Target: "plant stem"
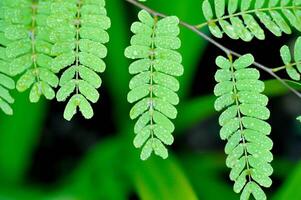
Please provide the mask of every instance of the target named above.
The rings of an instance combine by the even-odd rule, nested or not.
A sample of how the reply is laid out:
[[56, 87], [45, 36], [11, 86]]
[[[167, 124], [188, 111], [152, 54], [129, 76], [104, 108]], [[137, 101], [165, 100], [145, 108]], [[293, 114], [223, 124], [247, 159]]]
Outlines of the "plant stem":
[[36, 81], [38, 82], [39, 90], [42, 91], [38, 69], [37, 60], [36, 43], [36, 18], [38, 5], [37, 4], [34, 0], [31, 6], [32, 17], [30, 33], [31, 45], [32, 55], [32, 59], [35, 72]]
[[275, 68], [272, 69], [273, 72], [277, 72], [285, 69], [289, 66], [291, 67], [296, 66], [300, 64], [301, 64], [301, 62], [296, 62], [294, 63], [290, 63], [292, 64], [282, 66]]
[[[180, 20], [180, 25], [187, 28], [194, 32], [198, 35], [224, 52], [227, 56], [232, 55], [239, 57], [242, 55], [224, 46], [207, 35], [201, 31], [195, 26], [188, 23]], [[297, 96], [301, 99], [301, 94], [287, 83], [279, 76], [273, 72], [273, 70], [257, 62], [254, 62], [253, 65], [264, 71], [272, 76], [276, 79], [291, 91]], [[147, 11], [154, 16], [164, 17], [168, 16], [164, 14], [156, 11], [140, 3], [135, 0], [126, 0], [126, 1], [139, 8]]]
[[286, 69], [286, 66], [283, 66], [275, 68], [271, 69], [274, 71], [272, 72], [276, 72]]
[[[251, 167], [250, 166], [248, 156], [247, 146], [247, 142], [245, 137], [243, 133], [244, 129], [244, 127], [242, 121], [242, 114], [240, 108], [240, 103], [238, 97], [237, 81], [235, 77], [235, 72], [233, 64], [233, 60], [232, 55], [229, 55], [228, 57], [231, 63], [231, 65], [230, 69], [232, 78], [232, 82], [234, 86], [233, 88], [233, 92], [235, 96], [235, 104], [237, 107], [237, 115], [239, 122], [241, 141], [240, 145], [244, 146], [243, 147], [244, 154], [246, 165], [246, 166], [248, 173], [250, 172]], [[248, 181], [251, 182], [252, 180], [252, 178], [250, 174], [249, 173], [248, 175]]]
[[[156, 16], [154, 16], [154, 23], [152, 32], [151, 36], [152, 40], [151, 47], [152, 55], [151, 53], [150, 59], [152, 64], [150, 66], [150, 73], [151, 71], [150, 78], [150, 97], [151, 103], [149, 111], [150, 115], [150, 122], [151, 136], [152, 140], [154, 137], [154, 121], [153, 116], [154, 112], [154, 108], [153, 95], [154, 97], [153, 90], [153, 82], [154, 84], [153, 78], [154, 66], [153, 62], [155, 59], [155, 54], [153, 53], [155, 49], [155, 41], [154, 43], [155, 38], [156, 28], [158, 20], [158, 17]], [[153, 144], [153, 140], [152, 141]]]
[[75, 29], [76, 27], [76, 51], [75, 49], [76, 53], [76, 64], [75, 62], [76, 66], [76, 94], [79, 94], [79, 88], [78, 84], [79, 76], [78, 68], [79, 64], [79, 48], [80, 32], [79, 34], [80, 30], [80, 19], [81, 21], [80, 17], [81, 15], [80, 11], [81, 13], [82, 2], [83, 1], [79, 0], [77, 4], [77, 8], [76, 19], [77, 23]]

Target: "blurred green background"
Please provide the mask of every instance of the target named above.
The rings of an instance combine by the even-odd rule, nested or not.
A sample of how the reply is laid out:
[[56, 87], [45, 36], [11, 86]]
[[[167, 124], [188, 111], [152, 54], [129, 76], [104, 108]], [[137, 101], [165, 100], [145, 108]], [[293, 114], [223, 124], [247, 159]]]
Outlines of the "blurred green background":
[[[123, 57], [123, 51], [128, 44], [131, 34], [129, 30], [130, 24], [136, 19], [137, 9], [122, 0], [107, 0], [107, 8], [113, 24], [110, 30], [109, 56], [106, 60], [107, 69], [103, 76], [104, 84], [100, 91], [102, 98], [95, 106], [95, 117], [88, 121], [78, 115], [71, 123], [63, 119], [64, 104], [43, 101], [38, 104], [29, 104], [28, 94], [14, 94], [16, 101], [14, 108], [15, 113], [13, 117], [1, 115], [0, 124], [0, 200], [133, 200], [137, 199], [148, 200], [230, 200], [239, 199], [239, 195], [235, 194], [232, 189], [233, 183], [228, 179], [229, 170], [225, 167], [224, 142], [219, 139], [218, 115], [213, 108], [214, 97], [212, 93], [215, 82], [213, 77], [216, 69], [214, 63], [215, 57], [223, 53], [192, 32], [183, 28], [181, 33], [183, 62], [186, 74], [180, 78], [181, 84], [180, 94], [182, 101], [178, 107], [179, 113], [176, 122], [175, 143], [170, 149], [170, 156], [166, 161], [154, 156], [145, 162], [139, 160], [139, 150], [134, 149], [132, 142], [134, 135], [133, 130], [133, 122], [129, 120], [128, 114], [130, 107], [126, 100], [130, 76], [128, 72], [129, 61]], [[266, 94], [271, 97], [270, 108], [272, 115], [270, 122], [274, 130], [271, 136], [274, 142], [273, 154], [275, 158], [272, 164], [275, 170], [272, 178], [274, 182], [272, 188], [266, 190], [270, 200], [301, 200], [301, 185], [301, 126], [295, 119], [301, 112], [301, 101], [289, 92], [277, 82], [263, 72], [262, 77], [266, 82]], [[297, 35], [287, 36], [280, 38], [267, 34], [267, 40], [263, 42], [255, 40], [251, 43], [244, 43], [223, 38], [220, 42], [241, 53], [253, 53], [258, 61], [270, 67], [276, 67], [281, 65], [279, 49], [282, 45], [293, 41]], [[193, 25], [204, 21], [201, 12], [201, 0], [188, 0], [160, 1], [150, 0], [148, 6], [170, 15], [174, 14]]]

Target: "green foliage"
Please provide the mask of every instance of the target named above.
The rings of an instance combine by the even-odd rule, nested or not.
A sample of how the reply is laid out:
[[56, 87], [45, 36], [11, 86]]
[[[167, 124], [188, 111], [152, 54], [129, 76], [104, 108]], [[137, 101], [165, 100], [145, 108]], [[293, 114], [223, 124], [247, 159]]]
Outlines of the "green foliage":
[[230, 179], [235, 182], [234, 186], [234, 190], [237, 194], [242, 191], [241, 196], [241, 200], [248, 200], [251, 193], [257, 200], [264, 200], [266, 197], [263, 191], [259, 186], [266, 187], [270, 187], [272, 182], [269, 177], [273, 171], [270, 162], [274, 159], [270, 151], [274, 143], [266, 136], [271, 133], [271, 128], [269, 124], [263, 121], [268, 119], [270, 115], [269, 111], [266, 107], [268, 102], [268, 98], [260, 93], [264, 91], [264, 83], [258, 80], [260, 76], [259, 71], [253, 68], [248, 68], [254, 61], [252, 54], [246, 54], [233, 62], [231, 56], [227, 59], [221, 56], [217, 57], [216, 63], [219, 68], [215, 74], [215, 78], [218, 83], [214, 89], [214, 94], [218, 96], [214, 106], [217, 111], [223, 111], [219, 118], [219, 123], [222, 127], [220, 131], [220, 138], [227, 141], [225, 151], [228, 156], [226, 160], [227, 167], [231, 168]]
[[[70, 0], [66, 1], [58, 0], [33, 1], [29, 0], [5, 0], [0, 3], [1, 8], [0, 23], [1, 28], [0, 35], [0, 57], [1, 78], [0, 87], [0, 106], [6, 114], [12, 114], [12, 108], [8, 105], [14, 101], [7, 89], [15, 89], [14, 81], [6, 75], [16, 76], [21, 74], [16, 85], [17, 90], [21, 92], [30, 89], [30, 102], [38, 102], [42, 95], [51, 100], [56, 96], [58, 101], [64, 101], [74, 92], [67, 105], [64, 113], [64, 117], [69, 120], [74, 116], [78, 106], [85, 118], [91, 118], [93, 115], [93, 110], [89, 102], [96, 103], [100, 97], [97, 90], [101, 85], [101, 79], [97, 73], [102, 73], [105, 69], [105, 64], [102, 59], [107, 56], [107, 49], [103, 44], [109, 42], [109, 35], [105, 32], [110, 26], [110, 20], [106, 15], [105, 4], [104, 0], [94, 0], [82, 1]], [[66, 68], [59, 80], [55, 74]], [[54, 88], [59, 84], [60, 88], [55, 96]]]
[[125, 51], [125, 56], [136, 60], [129, 66], [129, 73], [135, 75], [130, 82], [129, 86], [131, 90], [128, 95], [128, 101], [131, 103], [137, 102], [131, 110], [130, 115], [131, 119], [138, 118], [134, 130], [136, 134], [134, 141], [134, 145], [137, 149], [143, 146], [140, 159], [145, 160], [151, 155], [152, 151], [157, 155], [167, 159], [168, 155], [167, 150], [163, 144], [167, 145], [171, 145], [174, 140], [171, 134], [174, 130], [174, 126], [170, 119], [175, 119], [177, 115], [177, 110], [174, 106], [179, 103], [179, 98], [176, 93], [179, 89], [179, 83], [174, 76], [181, 76], [183, 73], [183, 67], [181, 64], [182, 59], [181, 55], [174, 50], [180, 48], [181, 42], [177, 37], [179, 33], [179, 19], [176, 17], [167, 17], [160, 20], [153, 18], [150, 14], [143, 10], [138, 15], [140, 22], [134, 22], [130, 30], [135, 34], [131, 40], [131, 45]]
[[240, 1], [236, 0], [231, 0], [226, 3], [226, 0], [214, 0], [214, 5], [211, 4], [209, 0], [204, 0], [202, 6], [203, 13], [207, 21], [204, 25], [208, 25], [211, 32], [215, 37], [222, 38], [224, 33], [233, 39], [241, 39], [245, 41], [251, 41], [255, 37], [261, 40], [265, 40], [265, 34], [258, 22], [259, 21], [271, 32], [276, 36], [281, 36], [283, 33], [288, 34], [292, 33], [291, 27], [294, 27], [296, 30], [301, 31], [301, 1], [299, 0], [247, 0]]
[[[5, 47], [0, 40], [0, 107], [3, 112], [8, 115], [12, 115], [13, 113], [13, 111], [10, 105], [10, 104], [14, 103], [14, 99], [10, 94], [9, 90], [11, 90], [15, 88], [15, 83], [13, 79], [9, 77], [9, 73], [8, 60], [6, 56]], [[0, 31], [1, 35], [3, 32], [1, 32], [3, 30], [0, 30]]]
[[297, 119], [297, 120], [301, 122], [301, 117], [300, 115]]
[[50, 1], [39, 1], [19, 0], [15, 1], [9, 0], [2, 1], [2, 7], [4, 14], [1, 20], [1, 23], [3, 27], [3, 32], [1, 37], [5, 48], [6, 64], [9, 68], [10, 75], [14, 76], [21, 75], [18, 79], [16, 86], [17, 90], [21, 92], [30, 89], [30, 95], [29, 97], [31, 102], [38, 102], [41, 96], [43, 95], [50, 100], [55, 97], [54, 87], [58, 86], [58, 79], [51, 68], [52, 57], [50, 49], [51, 45], [47, 39], [49, 37], [49, 33], [44, 31], [46, 28], [46, 20], [50, 10]]
[[54, 0], [51, 6], [51, 12], [47, 22], [50, 33], [50, 39], [53, 44], [51, 51], [55, 57], [50, 67], [56, 72], [64, 70], [60, 78], [59, 89], [56, 95], [57, 101], [65, 101], [71, 96], [66, 106], [64, 113], [64, 118], [70, 120], [77, 113], [77, 106], [85, 118], [90, 119], [93, 115], [93, 110], [89, 102], [96, 103], [99, 98], [99, 94], [97, 90], [101, 85], [102, 81], [98, 74], [105, 71], [106, 65], [102, 59], [106, 57], [107, 53], [107, 49], [103, 44], [109, 42], [109, 37], [106, 31], [111, 25], [110, 20], [106, 15], [105, 4], [105, 0], [91, 0], [87, 1], [67, 0], [69, 1]]
[[[294, 52], [292, 55], [289, 48], [287, 45], [282, 46], [281, 50], [280, 48], [281, 57], [285, 66], [286, 71], [290, 78], [297, 81], [300, 81], [301, 67], [301, 37], [299, 37], [296, 42], [294, 46]], [[291, 61], [294, 60], [294, 62]]]
[[[127, 39], [127, 22], [123, 21], [128, 14], [119, 0], [110, 0], [108, 6], [114, 25], [110, 37], [114, 39], [110, 43], [111, 56], [107, 59], [110, 64], [107, 81], [117, 118], [115, 122], [121, 131], [116, 138], [108, 138], [107, 142], [102, 140], [72, 172], [73, 176], [66, 175], [58, 188], [53, 187], [55, 192], [39, 189], [23, 188], [25, 174], [28, 169], [32, 152], [37, 146], [38, 136], [46, 111], [43, 104], [29, 105], [16, 95], [15, 118], [1, 118], [0, 172], [1, 181], [6, 180], [10, 182], [0, 189], [1, 199], [117, 199], [126, 199], [134, 188], [140, 199], [196, 199], [200, 197], [207, 200], [226, 199], [235, 199], [235, 195], [219, 175], [224, 171], [221, 155], [208, 154], [192, 156], [185, 154], [173, 156], [168, 161], [152, 158], [147, 162], [140, 162], [132, 148], [127, 148], [131, 139], [128, 120], [124, 118], [124, 111], [128, 109], [126, 102], [122, 101], [129, 75], [125, 72], [125, 59], [120, 57]], [[31, 98], [35, 101], [43, 94], [35, 84], [37, 76], [47, 79], [52, 90], [52, 84], [59, 81], [54, 74], [60, 72], [60, 88], [56, 96], [59, 101], [69, 100], [65, 113], [66, 119], [71, 119], [78, 108], [87, 119], [94, 115], [90, 103], [98, 101], [99, 95], [96, 90], [100, 87], [102, 80], [99, 75], [105, 68], [102, 62], [94, 57], [103, 59], [107, 52], [100, 38], [107, 38], [104, 27], [108, 22], [103, 0], [16, 0], [0, 0], [0, 84], [6, 91], [3, 96], [0, 88], [0, 98], [7, 98], [8, 89], [13, 89], [13, 81], [8, 76], [15, 70], [24, 70], [20, 74], [23, 79], [19, 81], [18, 91], [25, 82], [33, 90]], [[268, 118], [269, 112], [265, 108], [268, 100], [266, 96], [259, 94], [263, 89], [263, 84], [258, 80], [259, 72], [253, 69], [238, 69], [249, 64], [254, 60], [249, 56], [236, 62], [236, 68], [223, 59], [218, 61], [224, 67], [217, 72], [216, 78], [220, 84], [215, 92], [225, 94], [224, 102], [219, 102], [216, 107], [227, 107], [219, 119], [223, 125], [222, 137], [231, 134], [225, 150], [230, 155], [226, 163], [232, 167], [231, 177], [239, 176], [235, 189], [243, 188], [241, 199], [247, 199], [252, 195], [257, 199], [267, 199], [259, 186], [269, 184], [268, 174], [272, 174], [272, 169], [267, 161], [271, 160], [270, 150], [272, 142], [263, 135], [270, 132], [270, 127], [260, 119]], [[148, 31], [154, 32], [155, 27], [152, 23], [160, 23], [144, 13], [139, 15], [146, 26], [133, 28], [139, 32], [130, 41], [145, 47], [133, 48], [130, 56], [144, 55], [130, 66], [130, 72], [135, 76], [131, 82], [130, 102], [144, 101], [140, 105], [144, 106], [152, 91], [155, 98], [165, 103], [157, 104], [159, 111], [154, 109], [151, 117], [151, 106], [156, 105], [150, 100], [145, 112], [140, 115], [136, 125], [137, 130], [139, 119], [145, 131], [138, 132], [134, 144], [143, 146], [140, 141], [152, 133], [146, 127], [150, 125], [150, 118], [154, 121], [154, 138], [144, 143], [144, 153], [142, 157], [146, 158], [153, 151], [165, 158], [168, 154], [163, 144], [171, 143], [174, 126], [170, 119], [176, 116], [176, 110], [171, 108], [179, 99], [176, 94], [190, 93], [188, 87], [195, 70], [196, 63], [201, 55], [198, 49], [204, 48], [206, 41], [192, 38], [188, 29], [181, 36], [185, 46], [181, 51], [186, 63], [185, 77], [180, 79], [182, 92], [178, 92], [180, 85], [175, 76], [184, 73], [177, 54], [171, 51], [179, 47], [180, 43], [175, 35], [171, 41], [167, 36], [162, 39], [150, 37]], [[300, 23], [293, 16], [300, 16], [300, 1], [284, 0], [257, 1], [253, 0], [214, 1], [217, 10], [213, 11], [210, 1], [204, 1], [204, 14], [213, 18], [208, 23], [217, 34], [235, 34], [247, 41], [255, 36], [264, 40], [264, 33], [255, 19], [258, 11], [262, 17], [271, 16], [274, 23], [285, 33], [290, 33], [293, 25]], [[179, 134], [183, 131], [214, 113], [214, 96], [208, 95], [185, 101], [179, 108], [179, 116], [175, 122]], [[197, 15], [191, 12], [195, 5], [193, 1], [179, 1], [172, 2], [164, 1], [148, 1], [158, 5], [164, 12], [177, 14], [187, 21], [193, 22]], [[282, 194], [276, 199], [298, 199], [299, 178], [284, 183]], [[288, 89], [275, 80], [266, 81], [265, 95], [274, 96], [286, 94]], [[14, 61], [20, 68], [11, 68], [10, 63], [16, 58], [6, 58], [9, 47], [8, 53], [17, 55], [18, 59], [24, 55], [31, 55], [34, 48], [41, 56], [36, 62], [40, 69], [34, 71], [33, 61], [35, 56]], [[24, 25], [29, 34], [35, 18], [36, 37], [27, 36], [35, 45], [29, 47], [28, 42], [13, 43], [26, 32], [20, 28], [11, 25]], [[166, 45], [164, 49], [157, 49], [159, 58], [154, 55], [152, 62], [146, 60], [151, 59], [148, 55], [151, 46]], [[235, 153], [241, 154], [242, 144], [241, 137], [245, 138], [247, 153], [238, 158]], [[237, 128], [237, 118], [241, 119], [244, 130], [228, 133]], [[274, 33], [277, 28], [265, 18], [262, 24], [267, 25]], [[240, 81], [236, 86], [238, 96], [233, 92], [232, 76]], [[300, 90], [300, 83], [283, 80], [295, 89]], [[286, 47], [282, 52], [285, 61], [292, 56]], [[168, 32], [176, 33], [177, 29], [167, 26]], [[281, 174], [286, 173], [292, 169], [284, 166]], [[13, 112], [6, 105], [3, 110], [8, 114]], [[215, 15], [226, 22], [214, 21]], [[176, 158], [180, 156], [184, 157], [179, 165]], [[299, 75], [297, 62], [293, 67]], [[252, 169], [246, 171], [247, 162]], [[33, 7], [38, 17], [34, 18]], [[76, 29], [84, 27], [78, 34]], [[162, 61], [164, 57], [169, 57], [168, 61]], [[30, 110], [30, 117], [24, 117]], [[75, 64], [78, 55], [79, 64]], [[150, 73], [152, 64], [154, 73]], [[230, 15], [225, 15], [225, 8]], [[225, 96], [230, 91], [232, 96]], [[253, 5], [260, 8], [254, 10]], [[23, 124], [21, 128], [15, 124]], [[240, 104], [236, 105], [235, 98]], [[177, 60], [172, 64], [170, 60]]]
[[[11, 42], [5, 37], [5, 28], [7, 21], [6, 23], [5, 17], [4, 15], [0, 16], [0, 107], [3, 112], [8, 115], [12, 115], [13, 111], [10, 104], [14, 103], [14, 98], [11, 96], [9, 91], [15, 88], [15, 84], [14, 80], [10, 78], [10, 74], [9, 65], [10, 60], [7, 56], [6, 53], [6, 49], [7, 45]], [[0, 1], [0, 7], [4, 7], [4, 5], [1, 5], [5, 3], [6, 2], [1, 2]]]

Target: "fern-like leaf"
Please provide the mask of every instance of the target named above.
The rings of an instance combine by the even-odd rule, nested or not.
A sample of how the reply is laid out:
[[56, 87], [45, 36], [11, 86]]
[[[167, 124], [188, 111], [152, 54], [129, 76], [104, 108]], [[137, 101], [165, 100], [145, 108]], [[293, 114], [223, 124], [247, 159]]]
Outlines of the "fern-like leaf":
[[143, 146], [141, 154], [141, 159], [146, 160], [153, 152], [164, 159], [168, 157], [168, 152], [164, 145], [171, 145], [174, 140], [172, 133], [174, 130], [174, 124], [169, 120], [177, 117], [177, 110], [175, 107], [179, 102], [179, 98], [176, 93], [179, 89], [179, 83], [174, 76], [181, 76], [183, 73], [183, 67], [181, 64], [182, 58], [180, 54], [174, 50], [180, 48], [181, 42], [178, 37], [179, 31], [179, 19], [176, 17], [167, 17], [160, 20], [154, 18], [147, 12], [143, 10], [138, 13], [139, 22], [132, 23], [131, 31], [135, 34], [131, 40], [131, 45], [125, 51], [125, 57], [136, 60], [130, 65], [129, 70], [131, 74], [135, 75], [130, 82], [129, 86], [131, 90], [128, 95], [128, 101], [131, 103], [137, 102], [131, 110], [130, 115], [132, 119], [138, 118], [134, 130], [136, 134], [134, 141], [134, 145], [137, 149]]
[[50, 100], [55, 97], [54, 87], [58, 86], [58, 78], [51, 69], [50, 64], [52, 60], [50, 49], [51, 45], [47, 40], [48, 33], [43, 33], [41, 30], [45, 29], [46, 25], [46, 19], [50, 10], [50, 1], [46, 1], [16, 0], [17, 1], [4, 0], [3, 3], [3, 8], [4, 38], [7, 42], [5, 46], [6, 55], [9, 61], [10, 73], [13, 76], [22, 75], [18, 79], [16, 86], [17, 90], [21, 92], [30, 89], [30, 102], [38, 102], [41, 96], [43, 95]]
[[273, 170], [270, 164], [273, 158], [271, 151], [273, 143], [267, 136], [271, 131], [270, 125], [262, 120], [267, 120], [271, 114], [266, 107], [268, 102], [268, 98], [260, 93], [264, 91], [264, 83], [258, 80], [260, 76], [259, 71], [253, 68], [248, 68], [254, 61], [252, 54], [247, 54], [232, 62], [231, 55], [229, 59], [219, 56], [216, 60], [216, 64], [221, 68], [216, 73], [215, 78], [218, 83], [215, 87], [214, 92], [218, 97], [215, 103], [215, 108], [218, 112], [224, 110], [219, 118], [219, 122], [222, 127], [220, 131], [220, 138], [227, 141], [225, 151], [228, 156], [226, 160], [227, 167], [231, 168], [230, 179], [235, 182], [234, 186], [234, 190], [237, 194], [242, 191], [241, 200], [247, 200], [251, 194], [258, 200], [264, 200], [266, 197], [263, 191], [259, 186], [266, 187], [270, 187], [273, 181], [268, 177], [272, 174]]
[[[211, 32], [215, 37], [222, 38], [224, 33], [233, 39], [241, 39], [245, 41], [251, 41], [255, 35], [255, 37], [261, 40], [265, 39], [265, 34], [258, 22], [259, 21], [272, 33], [277, 36], [281, 36], [282, 32], [288, 34], [292, 33], [291, 27], [293, 27], [299, 31], [301, 31], [301, 4], [300, 0], [287, 0], [283, 1], [279, 0], [247, 0], [241, 1], [235, 0], [231, 0], [226, 3], [226, 0], [214, 0], [214, 6], [211, 4], [209, 0], [204, 0], [202, 6], [203, 13], [207, 22], [201, 25], [208, 25]], [[213, 10], [214, 7], [215, 13]]]
[[47, 21], [48, 26], [50, 27], [51, 35], [50, 39], [53, 44], [52, 52], [55, 56], [51, 65], [52, 69], [57, 72], [64, 69], [59, 84], [60, 88], [56, 95], [58, 101], [66, 101], [70, 95], [71, 95], [64, 112], [64, 119], [71, 120], [78, 108], [86, 119], [91, 119], [94, 113], [90, 102], [95, 103], [99, 100], [99, 94], [97, 90], [101, 85], [102, 81], [98, 74], [105, 71], [106, 66], [103, 60], [107, 54], [107, 48], [103, 45], [109, 41], [109, 36], [106, 31], [111, 25], [110, 19], [107, 16], [104, 0], [70, 0], [66, 1], [58, 0], [53, 0], [51, 14]]
[[[8, 115], [12, 115], [13, 113], [13, 109], [11, 108], [11, 104], [14, 103], [14, 98], [11, 96], [9, 91], [15, 88], [15, 83], [13, 79], [10, 76], [9, 64], [10, 60], [7, 56], [6, 53], [6, 49], [7, 45], [11, 42], [5, 37], [5, 32], [4, 32], [7, 25], [7, 22], [5, 21], [5, 17], [4, 15], [0, 15], [0, 108], [4, 113]], [[0, 12], [2, 12], [3, 13], [6, 8], [5, 2], [0, 2]]]
[[[297, 81], [300, 81], [301, 67], [301, 37], [299, 37], [296, 42], [294, 46], [294, 51], [292, 55], [289, 48], [287, 45], [282, 46], [282, 47], [280, 50], [281, 57], [285, 66], [286, 71], [290, 78]], [[294, 63], [293, 61], [294, 59]]]

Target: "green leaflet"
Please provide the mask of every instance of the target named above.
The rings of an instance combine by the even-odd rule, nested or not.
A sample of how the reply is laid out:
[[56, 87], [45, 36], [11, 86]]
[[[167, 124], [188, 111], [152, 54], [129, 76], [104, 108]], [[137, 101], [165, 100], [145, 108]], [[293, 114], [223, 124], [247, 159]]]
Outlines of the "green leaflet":
[[1, 74], [1, 78], [3, 78], [0, 84], [0, 107], [3, 112], [8, 115], [12, 115], [13, 113], [13, 111], [10, 105], [10, 104], [14, 103], [14, 100], [12, 96], [10, 95], [9, 90], [10, 88], [14, 87], [14, 83], [12, 79], [5, 75]]
[[[10, 104], [14, 103], [14, 100], [9, 91], [15, 88], [15, 83], [13, 79], [9, 77], [7, 72], [8, 70], [3, 69], [1, 70], [0, 71], [0, 108], [4, 113], [8, 115], [12, 115], [13, 113], [13, 111]], [[3, 67], [2, 65], [1, 68], [8, 68], [7, 63], [3, 60], [0, 57], [0, 64], [3, 63]]]
[[154, 152], [155, 154], [165, 159], [168, 157], [168, 153], [167, 150], [160, 140], [156, 138], [152, 138], [148, 140], [142, 149], [140, 157], [143, 161], [144, 160], [148, 159], [151, 155], [154, 150]]
[[219, 118], [219, 123], [222, 127], [223, 126], [231, 120], [235, 118], [237, 115], [238, 110], [237, 106], [234, 105], [229, 107], [224, 111], [223, 111]]
[[179, 98], [176, 93], [179, 89], [179, 83], [175, 76], [181, 76], [184, 72], [181, 64], [182, 58], [180, 54], [174, 50], [180, 47], [181, 42], [177, 36], [179, 35], [179, 21], [177, 17], [167, 17], [160, 20], [155, 18], [143, 10], [138, 13], [139, 22], [134, 22], [130, 28], [134, 35], [131, 40], [131, 45], [125, 49], [125, 57], [136, 60], [129, 66], [129, 72], [134, 75], [129, 85], [131, 90], [128, 94], [128, 101], [132, 103], [136, 102], [130, 112], [131, 119], [138, 118], [134, 128], [136, 136], [134, 140], [134, 146], [138, 148], [142, 147], [141, 156], [142, 161], [148, 159], [153, 152], [164, 159], [169, 155], [164, 145], [171, 145], [174, 140], [172, 133], [174, 130], [174, 126], [170, 119], [175, 119], [177, 115], [177, 110], [175, 107], [179, 102]]
[[215, 5], [215, 9], [216, 15], [218, 18], [222, 17], [225, 13], [225, 2], [226, 4], [225, 0], [216, 0], [214, 1]]
[[[287, 45], [282, 46], [280, 50], [280, 54], [283, 62], [285, 66], [284, 67], [285, 68], [287, 73], [291, 79], [298, 81], [300, 81], [301, 77], [301, 37], [298, 37], [298, 38], [295, 43], [293, 53], [292, 53]], [[282, 68], [282, 67], [280, 68], [281, 70]]]
[[242, 133], [245, 137], [246, 141], [252, 142], [256, 143], [259, 147], [263, 149], [270, 150], [272, 149], [273, 144], [270, 138], [267, 137], [261, 134], [254, 130], [249, 129], [245, 129]]
[[88, 119], [92, 118], [94, 114], [93, 111], [93, 110], [90, 104], [84, 96], [80, 94], [76, 94], [71, 97], [66, 106], [64, 113], [64, 118], [67, 120], [71, 120], [74, 115], [75, 115], [77, 111], [77, 107], [79, 107], [79, 109], [83, 116], [87, 119]]
[[268, 99], [265, 95], [259, 94], [264, 91], [264, 86], [263, 82], [259, 80], [260, 75], [258, 70], [253, 68], [249, 68], [255, 60], [251, 54], [246, 54], [233, 61], [231, 55], [228, 59], [220, 56], [216, 58], [216, 63], [219, 68], [216, 73], [215, 78], [218, 83], [214, 89], [214, 94], [218, 97], [215, 103], [215, 109], [218, 111], [224, 110], [219, 118], [219, 122], [222, 127], [220, 131], [220, 138], [227, 141], [224, 152], [228, 155], [226, 161], [227, 167], [231, 168], [230, 179], [234, 181], [234, 191], [241, 194], [241, 199], [249, 199], [250, 195], [258, 200], [267, 199], [260, 186], [265, 187], [270, 187], [272, 182], [269, 177], [273, 171], [270, 163], [273, 159], [273, 155], [270, 151], [274, 143], [266, 136], [271, 133], [271, 128], [269, 124], [262, 120], [267, 120], [270, 116], [270, 112], [266, 107]]
[[19, 75], [16, 88], [20, 92], [30, 89], [30, 96], [29, 98], [31, 102], [38, 102], [41, 96], [45, 96], [45, 98], [50, 100], [54, 98], [54, 92], [53, 88], [57, 87], [59, 81], [57, 77], [50, 68], [50, 64], [52, 61], [52, 55], [50, 50], [51, 46], [48, 42], [46, 36], [49, 36], [49, 33], [44, 35], [38, 30], [47, 29], [45, 21], [46, 21], [50, 8], [50, 1], [38, 2], [34, 2], [35, 6], [32, 6], [32, 1], [6, 1], [4, 8], [4, 13], [3, 20], [6, 24], [3, 29], [4, 35], [10, 42], [4, 42], [6, 56], [9, 60], [7, 66], [9, 67], [10, 75], [14, 76]]
[[63, 70], [59, 84], [60, 87], [56, 95], [57, 101], [65, 101], [70, 97], [64, 112], [64, 118], [70, 121], [76, 113], [78, 109], [86, 119], [91, 119], [94, 113], [90, 103], [96, 103], [99, 99], [99, 94], [97, 90], [101, 85], [102, 81], [98, 74], [105, 71], [106, 66], [103, 60], [107, 54], [107, 48], [103, 45], [109, 41], [109, 37], [106, 31], [112, 25], [105, 10], [105, 2], [97, 0], [83, 1], [75, 1], [71, 0], [63, 3], [59, 0], [54, 0], [51, 5], [51, 10], [50, 15], [47, 20], [47, 24], [50, 29], [50, 35], [49, 39], [53, 46], [51, 50], [54, 57], [50, 67], [54, 71], [58, 72]]
[[29, 97], [31, 102], [35, 103], [39, 101], [42, 94], [44, 95], [46, 99], [50, 100], [54, 98], [55, 97], [55, 93], [51, 87], [50, 85], [43, 81], [39, 81], [35, 83], [34, 83], [30, 92], [30, 96]]
[[286, 1], [268, 0], [269, 1], [261, 0], [243, 0], [245, 1], [231, 0], [227, 1], [223, 0], [214, 0], [211, 2], [208, 0], [204, 0], [202, 6], [202, 11], [207, 22], [203, 23], [198, 27], [208, 26], [211, 33], [218, 38], [222, 38], [223, 32], [231, 38], [234, 39], [241, 39], [248, 42], [252, 40], [254, 36], [261, 40], [265, 39], [265, 35], [263, 30], [259, 23], [260, 23], [276, 36], [281, 36], [283, 32], [284, 34], [292, 34], [292, 27], [301, 32], [301, 23], [300, 19], [301, 15], [301, 8], [299, 0]]
[[210, 20], [214, 17], [213, 11], [210, 3], [208, 0], [205, 0], [202, 5], [202, 8], [205, 19], [209, 21]]
[[228, 13], [231, 14], [235, 13], [238, 7], [238, 2], [240, 1], [236, 0], [229, 0], [228, 5]]
[[266, 200], [267, 198], [265, 194], [261, 188], [254, 182], [249, 182], [245, 187], [245, 189], [243, 191], [240, 199], [243, 200], [248, 200], [251, 194], [253, 195], [256, 200]]
[[268, 102], [268, 98], [264, 95], [263, 94], [259, 94], [253, 91], [239, 91], [238, 94], [240, 103], [253, 104], [255, 104], [261, 106], [267, 106]]

